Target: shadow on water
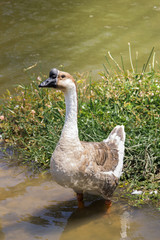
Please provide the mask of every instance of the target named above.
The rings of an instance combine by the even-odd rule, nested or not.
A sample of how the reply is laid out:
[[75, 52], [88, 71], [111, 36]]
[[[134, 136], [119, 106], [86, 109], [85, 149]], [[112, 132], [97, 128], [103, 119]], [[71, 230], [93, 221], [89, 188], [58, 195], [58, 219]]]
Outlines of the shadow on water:
[[79, 240], [83, 239], [90, 240], [98, 239], [103, 240], [133, 239], [158, 240], [160, 232], [160, 213], [153, 208], [149, 207], [145, 207], [141, 209], [130, 207], [127, 203], [126, 199], [118, 198], [119, 193], [117, 192], [113, 198], [113, 204], [109, 213], [107, 213], [104, 200], [93, 196], [85, 196], [85, 209], [77, 209], [77, 202], [74, 194], [72, 190], [61, 187], [51, 180], [49, 174], [39, 174], [35, 175], [27, 170], [25, 167], [14, 165], [15, 160], [13, 156], [9, 161], [3, 159], [4, 156], [1, 152], [0, 157], [0, 240], [17, 240], [21, 239], [26, 240], [38, 239], [51, 240], [61, 240], [74, 239]]
[[120, 225], [120, 220], [119, 218], [115, 218], [115, 210], [119, 210], [116, 206], [116, 205], [111, 208], [111, 212], [109, 214], [107, 211], [104, 200], [100, 199], [93, 202], [88, 206], [86, 208], [81, 210], [77, 210], [72, 214], [68, 220], [67, 224], [60, 239], [62, 240], [73, 239], [79, 239], [77, 240], [86, 239], [120, 239], [121, 226]]

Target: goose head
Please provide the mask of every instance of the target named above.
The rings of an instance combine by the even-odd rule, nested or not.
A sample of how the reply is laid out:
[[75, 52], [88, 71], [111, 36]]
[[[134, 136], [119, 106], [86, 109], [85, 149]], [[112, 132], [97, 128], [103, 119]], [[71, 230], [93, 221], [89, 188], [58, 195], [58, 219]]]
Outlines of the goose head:
[[57, 90], [61, 90], [65, 92], [66, 90], [71, 89], [75, 87], [75, 81], [71, 75], [69, 73], [57, 70], [58, 69], [54, 68], [50, 70], [49, 74], [49, 78], [48, 78], [41, 83], [40, 82], [39, 87], [48, 88], [56, 88]]

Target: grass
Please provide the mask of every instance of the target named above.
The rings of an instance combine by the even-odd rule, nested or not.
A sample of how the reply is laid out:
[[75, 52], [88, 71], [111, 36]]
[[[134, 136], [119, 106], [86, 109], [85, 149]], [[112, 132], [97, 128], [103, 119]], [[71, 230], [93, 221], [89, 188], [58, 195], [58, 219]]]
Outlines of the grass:
[[[160, 123], [159, 119], [160, 115], [160, 72], [155, 69], [155, 55], [152, 50], [140, 73], [134, 68], [131, 53], [130, 44], [129, 46], [129, 54], [131, 65], [131, 70], [125, 70], [123, 59], [121, 56], [121, 66], [116, 62], [110, 53], [106, 57], [106, 63], [104, 66], [104, 72], [99, 73], [99, 79], [95, 81], [87, 74], [81, 74], [77, 73], [75, 77], [77, 81], [78, 89], [79, 108], [78, 121], [80, 139], [84, 141], [100, 141], [106, 138], [112, 129], [117, 125], [124, 124], [126, 133], [126, 146], [122, 181], [128, 181], [130, 185], [135, 186], [139, 189], [145, 189], [145, 192], [155, 189], [159, 189], [160, 171], [160, 143], [159, 139], [160, 133]], [[30, 162], [35, 163], [36, 168], [44, 169], [48, 167], [52, 153], [57, 143], [64, 123], [65, 109], [64, 98], [62, 93], [49, 89], [39, 89], [37, 84], [47, 77], [42, 75], [28, 85], [20, 85], [16, 87], [14, 96], [8, 90], [2, 100], [0, 112], [1, 118], [0, 129], [3, 139], [9, 144], [15, 147], [23, 155], [22, 162]], [[151, 64], [148, 63], [152, 60]]]

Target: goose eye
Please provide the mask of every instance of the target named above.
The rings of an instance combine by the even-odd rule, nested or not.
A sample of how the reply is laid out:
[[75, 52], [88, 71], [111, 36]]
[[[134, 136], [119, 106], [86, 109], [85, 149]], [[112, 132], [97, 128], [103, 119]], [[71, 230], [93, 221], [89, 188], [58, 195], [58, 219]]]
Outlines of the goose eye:
[[65, 75], [60, 76], [63, 78], [65, 78]]

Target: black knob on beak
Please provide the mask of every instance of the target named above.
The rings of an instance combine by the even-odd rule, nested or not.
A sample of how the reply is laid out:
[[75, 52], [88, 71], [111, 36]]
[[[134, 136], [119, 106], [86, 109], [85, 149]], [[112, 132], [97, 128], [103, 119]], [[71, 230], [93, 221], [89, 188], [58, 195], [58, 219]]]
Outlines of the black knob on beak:
[[55, 68], [51, 69], [51, 70], [49, 74], [49, 77], [52, 78], [57, 78], [58, 74], [58, 70]]
[[58, 71], [56, 68], [54, 68], [50, 71], [49, 76], [49, 78], [44, 81], [41, 83], [40, 83], [39, 87], [51, 87], [56, 88], [57, 83]]

